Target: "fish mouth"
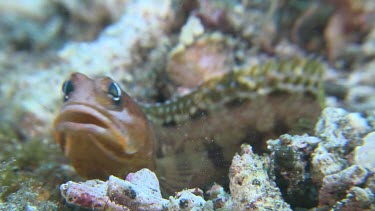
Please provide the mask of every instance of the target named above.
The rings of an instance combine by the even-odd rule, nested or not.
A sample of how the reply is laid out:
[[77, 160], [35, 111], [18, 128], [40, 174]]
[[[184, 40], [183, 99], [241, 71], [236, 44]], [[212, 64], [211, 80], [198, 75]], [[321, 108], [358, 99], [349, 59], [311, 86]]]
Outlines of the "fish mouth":
[[[78, 135], [86, 140], [91, 142], [93, 147], [97, 147], [105, 154], [113, 160], [118, 159], [122, 156], [124, 152], [127, 152], [126, 147], [127, 139], [125, 135], [121, 133], [122, 129], [109, 113], [104, 110], [91, 105], [83, 104], [71, 104], [64, 105], [54, 123], [54, 134], [56, 142], [60, 144], [65, 151], [67, 138], [70, 135]], [[74, 142], [74, 144], [81, 144], [79, 142]], [[130, 150], [130, 154], [135, 153]]]
[[104, 134], [108, 132], [113, 126], [113, 122], [110, 117], [99, 109], [89, 105], [81, 104], [69, 104], [62, 108], [59, 115], [55, 121], [54, 126], [57, 131], [66, 131], [87, 132], [97, 134]]

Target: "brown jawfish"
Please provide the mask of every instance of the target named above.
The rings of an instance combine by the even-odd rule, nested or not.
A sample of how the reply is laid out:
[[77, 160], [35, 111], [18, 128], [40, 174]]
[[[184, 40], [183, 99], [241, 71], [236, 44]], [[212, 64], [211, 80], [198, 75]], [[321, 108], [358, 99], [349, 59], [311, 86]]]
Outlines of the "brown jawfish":
[[236, 69], [223, 75], [207, 80], [186, 95], [174, 98], [163, 103], [149, 104], [137, 103], [120, 88], [119, 84], [108, 77], [91, 79], [80, 73], [73, 73], [63, 85], [64, 103], [54, 123], [54, 137], [65, 153], [78, 173], [87, 178], [107, 179], [109, 175], [124, 177], [129, 173], [145, 168], [153, 170], [158, 176], [164, 189], [174, 191], [214, 182], [222, 182], [228, 173], [228, 167], [233, 156], [240, 148], [241, 143], [248, 143], [259, 150], [265, 149], [265, 140], [276, 137], [281, 134], [297, 130], [302, 122], [309, 122], [313, 125], [321, 110], [322, 94], [321, 84], [323, 68], [321, 64], [314, 60], [293, 59], [286, 61], [269, 61], [262, 64]]

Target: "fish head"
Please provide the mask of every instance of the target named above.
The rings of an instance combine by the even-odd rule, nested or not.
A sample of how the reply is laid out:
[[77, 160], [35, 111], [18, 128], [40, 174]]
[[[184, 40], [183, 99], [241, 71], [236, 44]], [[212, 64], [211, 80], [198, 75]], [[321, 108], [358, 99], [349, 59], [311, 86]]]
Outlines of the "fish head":
[[63, 100], [64, 102], [59, 113], [54, 122], [54, 137], [79, 174], [87, 178], [93, 178], [106, 179], [109, 175], [124, 176], [129, 172], [136, 171], [142, 168], [148, 168], [152, 169], [154, 166], [154, 145], [155, 139], [152, 130], [146, 117], [135, 101], [121, 89], [118, 83], [108, 77], [104, 77], [92, 79], [81, 73], [73, 73], [68, 80], [63, 83], [62, 90], [64, 95]]

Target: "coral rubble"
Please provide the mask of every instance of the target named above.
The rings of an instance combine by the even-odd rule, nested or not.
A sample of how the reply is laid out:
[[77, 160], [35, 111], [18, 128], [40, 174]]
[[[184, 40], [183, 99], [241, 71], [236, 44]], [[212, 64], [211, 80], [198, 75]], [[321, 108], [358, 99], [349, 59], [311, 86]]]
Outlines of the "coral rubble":
[[233, 162], [230, 168], [230, 187], [233, 203], [233, 209], [236, 210], [287, 210], [291, 210], [288, 204], [282, 199], [280, 190], [276, 186], [273, 180], [268, 177], [267, 170], [267, 166], [268, 162], [267, 158], [262, 158], [253, 153], [250, 146], [242, 145], [242, 155], [237, 155], [233, 158]]
[[[333, 208], [336, 210], [356, 210], [356, 206], [364, 210], [370, 210], [375, 208], [374, 194], [370, 191], [373, 183], [371, 178], [373, 166], [372, 161], [372, 140], [374, 128], [369, 124], [369, 120], [358, 113], [350, 113], [342, 109], [336, 108], [326, 108], [322, 113], [322, 115], [315, 127], [315, 136], [298, 136], [282, 135], [278, 140], [271, 140], [267, 142], [270, 149], [274, 167], [274, 173], [278, 187], [280, 187], [284, 198], [295, 208], [301, 207], [306, 208], [311, 208], [315, 207], [324, 210], [328, 210]], [[301, 197], [299, 200], [292, 200], [297, 197]]]
[[267, 164], [270, 160], [266, 157], [261, 157], [253, 153], [250, 145], [243, 145], [241, 155], [237, 155], [233, 158], [233, 162], [230, 171], [230, 181], [231, 197], [224, 192], [222, 187], [215, 185], [207, 192], [210, 198], [206, 201], [203, 197], [203, 192], [198, 188], [180, 191], [174, 196], [170, 196], [168, 200], [162, 198], [159, 186], [159, 182], [154, 173], [146, 169], [128, 175], [125, 181], [111, 175], [107, 182], [96, 180], [92, 180], [82, 183], [68, 182], [60, 186], [61, 193], [68, 204], [84, 208], [100, 210], [110, 209], [117, 210], [210, 210], [218, 209], [227, 210], [254, 210], [275, 209], [290, 210], [289, 205], [282, 200], [281, 193], [274, 183], [269, 177], [267, 171]]
[[63, 196], [69, 204], [76, 205], [87, 208], [103, 210], [107, 209], [120, 210], [163, 210], [166, 205], [167, 200], [162, 199], [158, 181], [154, 173], [146, 169], [143, 169], [133, 174], [133, 172], [127, 176], [125, 181], [111, 175], [107, 182], [103, 182], [99, 180], [92, 180], [82, 183], [69, 182], [65, 184], [61, 185], [60, 189]]

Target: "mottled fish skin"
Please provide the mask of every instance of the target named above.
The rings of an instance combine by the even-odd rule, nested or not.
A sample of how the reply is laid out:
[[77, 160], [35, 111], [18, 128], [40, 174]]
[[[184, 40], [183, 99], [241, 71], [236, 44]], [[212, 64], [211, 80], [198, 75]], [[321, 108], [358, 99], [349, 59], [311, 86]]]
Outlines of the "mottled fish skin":
[[[164, 189], [170, 192], [214, 182], [222, 182], [228, 173], [228, 166], [234, 154], [239, 150], [242, 143], [246, 142], [261, 150], [265, 148], [265, 140], [296, 129], [302, 120], [313, 124], [320, 113], [323, 99], [322, 82], [323, 67], [318, 61], [306, 59], [292, 59], [288, 60], [272, 60], [262, 64], [239, 68], [221, 76], [210, 79], [188, 94], [162, 103], [150, 104], [137, 104], [122, 91], [121, 99], [124, 103], [115, 107], [107, 89], [110, 82], [101, 86], [101, 92], [95, 89], [102, 79], [92, 80], [77, 72], [71, 76], [75, 89], [70, 94], [55, 122], [55, 137], [78, 172], [85, 177], [106, 179], [110, 174], [123, 177], [128, 173], [146, 167], [156, 172]], [[88, 124], [98, 124], [107, 131], [93, 137], [88, 131], [82, 132], [76, 127], [73, 131], [62, 124], [70, 121], [81, 124], [82, 128]], [[98, 108], [103, 116], [108, 117], [108, 121], [96, 117], [96, 112], [77, 111], [69, 113], [66, 108], [75, 103], [79, 104], [84, 101], [92, 109]], [[117, 113], [130, 115], [127, 119], [123, 117], [124, 122], [115, 119]], [[127, 145], [131, 146], [133, 141], [137, 146], [125, 154]], [[86, 117], [90, 116], [89, 120], [78, 120], [75, 116]], [[120, 143], [126, 140], [127, 144], [116, 144], [117, 137]], [[112, 137], [101, 145], [102, 139], [106, 140], [107, 136]], [[80, 80], [73, 79], [79, 75]], [[110, 135], [114, 133], [122, 137]], [[86, 143], [83, 148], [81, 141]], [[108, 77], [104, 79], [113, 82]], [[129, 139], [129, 134], [135, 134]], [[94, 163], [89, 159], [95, 159]]]
[[232, 101], [240, 99], [242, 100], [255, 99], [259, 96], [266, 95], [276, 91], [295, 93], [308, 93], [321, 98], [321, 84], [323, 69], [321, 63], [315, 60], [293, 58], [295, 59], [277, 61], [272, 60], [260, 65], [253, 65], [236, 69], [224, 75], [208, 80], [188, 94], [162, 103], [150, 104], [141, 104], [143, 110], [151, 121], [158, 124], [178, 123], [188, 120], [197, 113], [203, 110], [212, 110], [216, 107], [222, 107], [222, 105]]

